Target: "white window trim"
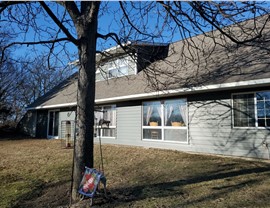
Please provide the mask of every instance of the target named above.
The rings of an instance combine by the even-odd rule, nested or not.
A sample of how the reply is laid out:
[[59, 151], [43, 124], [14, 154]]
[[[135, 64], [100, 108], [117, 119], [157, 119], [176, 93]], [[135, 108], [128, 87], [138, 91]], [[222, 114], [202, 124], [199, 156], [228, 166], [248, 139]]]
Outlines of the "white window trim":
[[[142, 102], [141, 111], [141, 120], [142, 128], [141, 135], [142, 141], [156, 142], [169, 143], [188, 144], [189, 144], [189, 140], [188, 121], [188, 107], [187, 98], [177, 98], [173, 99], [169, 99], [155, 100], [151, 100]], [[186, 106], [186, 119], [187, 123], [186, 126], [177, 127], [169, 126], [165, 126], [164, 123], [164, 101], [168, 101], [169, 100], [185, 100]], [[154, 102], [156, 101], [161, 102], [161, 126], [143, 126], [143, 113], [143, 104], [149, 102]], [[178, 141], [168, 140], [164, 140], [164, 130], [167, 129], [186, 129], [187, 133], [187, 136], [186, 141]], [[161, 131], [161, 140], [149, 139], [144, 139], [143, 136], [143, 129], [160, 129]]]
[[[117, 125], [117, 112], [114, 113], [116, 113], [115, 117], [116, 116], [115, 120], [116, 119], [115, 123], [116, 121], [116, 125], [112, 125], [114, 126], [109, 125], [109, 127], [104, 128], [99, 128], [102, 127], [98, 125], [94, 127], [98, 128], [97, 129], [98, 132], [99, 130], [100, 129], [100, 135], [95, 137], [95, 138], [99, 138], [100, 136], [100, 138], [109, 139], [116, 139], [116, 136], [112, 137], [107, 136], [103, 136], [103, 131], [101, 130], [106, 129], [115, 129], [115, 133], [116, 135]], [[100, 106], [97, 107], [100, 107], [103, 111], [104, 107], [109, 107], [113, 108], [114, 106], [116, 112], [117, 110], [116, 105], [104, 105]]]
[[[245, 92], [233, 93], [232, 92], [231, 97], [232, 115], [231, 113], [232, 121], [232, 128], [235, 129], [249, 129], [253, 130], [251, 129], [257, 130], [270, 129], [270, 127], [264, 127], [258, 126], [257, 108], [257, 104], [256, 93], [263, 92], [270, 92], [270, 90], [261, 90], [257, 91], [251, 91]], [[234, 125], [234, 113], [233, 96], [236, 95], [242, 95], [245, 94], [253, 94], [254, 98], [254, 110], [255, 114], [254, 112], [255, 120], [255, 126], [253, 127], [239, 127]]]
[[[49, 124], [50, 116], [50, 112], [59, 112], [59, 120], [60, 122], [60, 109], [56, 109], [52, 110], [48, 110], [47, 125], [47, 138], [50, 139], [58, 139], [59, 137], [59, 129], [60, 125], [59, 127], [59, 122], [58, 123], [58, 136], [55, 136], [49, 135]], [[53, 128], [54, 130], [54, 125]]]

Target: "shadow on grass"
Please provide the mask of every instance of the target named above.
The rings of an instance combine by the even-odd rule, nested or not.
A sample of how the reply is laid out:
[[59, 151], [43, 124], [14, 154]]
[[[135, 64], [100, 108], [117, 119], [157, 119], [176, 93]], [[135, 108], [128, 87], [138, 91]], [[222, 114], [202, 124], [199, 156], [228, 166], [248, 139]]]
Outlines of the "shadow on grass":
[[16, 203], [11, 206], [13, 208], [26, 208], [47, 207], [59, 207], [63, 206], [64, 207], [68, 205], [69, 204], [70, 188], [70, 181], [62, 181], [60, 182], [47, 184], [41, 181], [37, 181], [39, 182], [36, 182], [31, 191], [23, 195], [18, 198]]
[[223, 196], [234, 191], [240, 190], [242, 188], [246, 186], [258, 183], [259, 181], [255, 179], [242, 181], [242, 182], [232, 185], [226, 185], [217, 187], [213, 187], [211, 191], [211, 195], [206, 196], [192, 200], [185, 200], [189, 195], [189, 193], [185, 193], [182, 188], [186, 185], [196, 184], [198, 183], [212, 181], [222, 179], [231, 179], [229, 178], [245, 175], [256, 173], [268, 173], [270, 177], [270, 166], [266, 166], [268, 167], [263, 167], [233, 171], [228, 172], [224, 173], [215, 173], [211, 175], [207, 175], [196, 177], [190, 178], [186, 180], [178, 180], [170, 182], [161, 183], [145, 185], [137, 186], [127, 187], [120, 189], [114, 189], [110, 190], [112, 194], [111, 195], [112, 200], [106, 204], [97, 204], [103, 207], [114, 207], [126, 205], [130, 204], [133, 202], [146, 199], [150, 199], [166, 197], [170, 196], [172, 197], [177, 196], [179, 200], [182, 198], [181, 202], [179, 202], [178, 206], [185, 206], [202, 202], [208, 200], [215, 199]]
[[0, 129], [0, 141], [7, 141], [14, 140], [14, 141], [18, 140], [33, 139], [33, 137], [23, 134], [19, 132], [15, 129], [10, 129], [6, 130]]
[[[190, 205], [200, 205], [200, 203], [210, 200], [222, 199], [228, 193], [234, 192], [243, 188], [248, 185], [252, 185], [261, 182], [255, 179], [247, 179], [233, 185], [222, 184], [218, 186], [214, 186], [210, 191], [210, 194], [192, 199], [191, 194], [183, 190], [183, 186], [223, 179], [229, 179], [234, 177], [257, 173], [267, 173], [270, 177], [270, 166], [262, 167], [247, 169], [232, 171], [224, 173], [224, 172], [208, 174], [201, 176], [189, 178], [185, 180], [177, 180], [169, 182], [153, 184], [146, 184], [137, 186], [125, 187], [118, 189], [109, 189], [110, 195], [109, 193], [110, 200], [106, 201], [105, 199], [95, 199], [94, 202], [95, 207], [116, 207], [120, 206], [122, 207], [131, 206], [134, 202], [147, 199], [151, 200], [155, 200], [155, 198], [174, 197], [172, 200], [177, 200], [175, 206], [182, 207]], [[33, 188], [31, 192], [24, 195], [19, 198], [17, 203], [12, 207], [28, 208], [41, 207], [67, 207], [69, 202], [70, 181], [66, 181], [50, 184], [45, 184], [41, 182]]]

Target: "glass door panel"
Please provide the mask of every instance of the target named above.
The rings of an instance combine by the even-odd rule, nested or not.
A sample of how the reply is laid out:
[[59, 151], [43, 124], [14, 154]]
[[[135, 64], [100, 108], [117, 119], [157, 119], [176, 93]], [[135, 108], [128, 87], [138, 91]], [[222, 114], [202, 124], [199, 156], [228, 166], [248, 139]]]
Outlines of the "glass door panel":
[[49, 111], [49, 116], [48, 121], [49, 119], [48, 126], [48, 138], [58, 138], [59, 122], [59, 111]]

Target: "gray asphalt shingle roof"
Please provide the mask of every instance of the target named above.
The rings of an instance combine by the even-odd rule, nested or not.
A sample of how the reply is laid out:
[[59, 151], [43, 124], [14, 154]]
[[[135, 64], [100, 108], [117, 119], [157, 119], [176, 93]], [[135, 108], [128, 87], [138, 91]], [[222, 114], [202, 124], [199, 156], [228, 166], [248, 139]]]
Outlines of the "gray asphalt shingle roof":
[[[220, 34], [216, 30], [214, 33], [216, 38], [214, 39], [200, 35], [192, 38], [188, 40], [180, 41], [170, 44], [168, 55], [164, 60], [160, 60], [153, 63], [144, 70], [135, 75], [96, 82], [96, 99], [101, 99], [140, 94], [150, 92], [185, 88], [189, 89], [195, 87], [217, 84], [233, 83], [237, 82], [262, 79], [270, 78], [270, 61], [268, 51], [261, 48], [269, 44], [270, 36], [267, 31], [270, 31], [270, 25], [268, 24], [263, 35], [264, 41], [264, 45], [256, 44], [256, 46], [237, 45], [227, 40], [225, 45], [223, 40], [219, 38]], [[73, 76], [27, 107], [31, 108], [69, 103], [76, 103], [76, 96], [77, 84], [76, 75]], [[191, 47], [192, 44], [195, 44], [197, 48]], [[270, 81], [268, 84], [270, 86]]]

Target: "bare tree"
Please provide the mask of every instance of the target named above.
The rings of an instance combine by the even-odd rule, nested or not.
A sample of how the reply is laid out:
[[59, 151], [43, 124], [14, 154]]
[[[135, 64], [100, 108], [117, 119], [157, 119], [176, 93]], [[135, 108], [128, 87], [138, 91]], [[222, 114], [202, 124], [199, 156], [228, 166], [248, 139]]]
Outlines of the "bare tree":
[[[1, 57], [0, 68], [0, 105], [2, 121], [0, 122], [7, 122], [15, 126], [22, 117], [25, 112], [24, 108], [38, 98], [43, 95], [55, 86], [59, 82], [66, 78], [70, 75], [72, 70], [69, 66], [62, 67], [52, 63], [48, 66], [46, 56], [40, 55], [37, 57], [23, 57], [19, 56], [16, 61], [13, 57], [15, 52], [11, 48], [3, 53], [3, 57]], [[9, 44], [14, 39], [13, 32], [1, 27], [0, 36], [0, 48], [2, 48]]]
[[18, 70], [23, 71], [23, 76], [22, 74], [23, 79], [18, 89], [21, 93], [20, 99], [21, 99], [25, 107], [30, 104], [38, 98], [45, 94], [60, 82], [70, 76], [72, 72], [72, 68], [68, 66], [62, 67], [57, 67], [56, 65], [52, 65], [48, 66], [46, 56], [42, 56], [38, 57], [35, 57], [34, 60], [26, 59], [18, 64]]
[[[179, 66], [185, 66], [187, 60], [198, 60], [198, 53], [204, 49], [200, 47], [208, 43], [202, 38], [200, 44], [191, 37], [201, 34], [214, 40], [214, 44], [226, 47], [228, 41], [238, 44], [246, 44], [263, 41], [262, 36], [265, 26], [268, 22], [268, 16], [258, 28], [256, 17], [268, 13], [268, 6], [261, 2], [173, 2], [121, 2], [117, 3], [99, 2], [75, 2], [71, 1], [63, 2], [16, 2], [0, 2], [1, 23], [8, 23], [12, 25], [16, 25], [18, 33], [22, 36], [22, 41], [15, 41], [3, 47], [2, 55], [6, 49], [15, 45], [32, 45], [41, 44], [47, 47], [49, 63], [53, 58], [57, 59], [59, 48], [63, 48], [70, 42], [76, 46], [78, 51], [79, 63], [77, 109], [78, 126], [79, 134], [75, 144], [74, 159], [72, 199], [75, 199], [84, 166], [93, 167], [93, 136], [95, 85], [96, 53], [102, 52], [97, 49], [97, 44], [100, 50], [110, 45], [106, 40], [112, 40], [119, 44], [128, 53], [132, 54], [124, 44], [129, 40], [136, 40], [152, 42], [161, 41], [170, 42], [175, 35], [180, 39], [183, 39], [182, 49], [177, 48]], [[101, 17], [110, 14], [112, 21], [106, 29], [102, 24], [98, 30], [98, 22]], [[156, 78], [163, 73], [154, 69], [146, 72], [147, 76]], [[240, 22], [249, 18], [253, 18], [252, 27], [246, 27]], [[209, 31], [214, 29], [219, 31], [218, 39]], [[47, 22], [51, 21], [52, 25], [45, 24], [39, 21], [40, 16]], [[32, 33], [31, 40], [25, 34]], [[168, 76], [173, 76], [174, 72], [168, 72]], [[235, 24], [233, 29], [227, 25]], [[208, 55], [212, 52], [207, 51]], [[156, 82], [155, 78], [152, 84]]]
[[[11, 54], [10, 50], [7, 50], [5, 54], [4, 54], [0, 57], [2, 61], [0, 63], [0, 122], [3, 126], [5, 123], [12, 114], [14, 110], [11, 105], [12, 101], [11, 99], [11, 95], [14, 91], [16, 88], [18, 80], [18, 74], [15, 68], [15, 64], [12, 60], [11, 58], [12, 54]], [[1, 28], [0, 35], [0, 47], [1, 51], [2, 49], [5, 45], [5, 44], [9, 43], [10, 39], [12, 39], [12, 36], [9, 31], [2, 29]]]

